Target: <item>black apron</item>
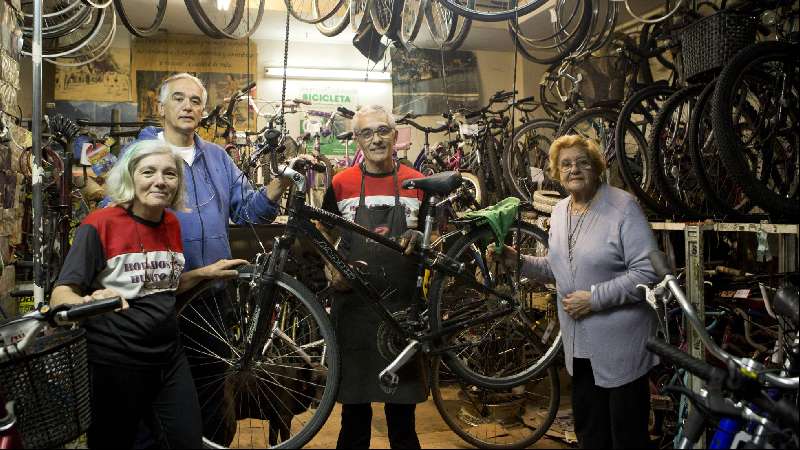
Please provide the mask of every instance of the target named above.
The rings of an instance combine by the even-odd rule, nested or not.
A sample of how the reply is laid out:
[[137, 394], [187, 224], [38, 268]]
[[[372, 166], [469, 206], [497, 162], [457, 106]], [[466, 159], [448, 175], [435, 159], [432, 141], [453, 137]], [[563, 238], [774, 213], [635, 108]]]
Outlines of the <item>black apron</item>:
[[[380, 388], [377, 375], [392, 362], [379, 353], [377, 341], [378, 329], [382, 319], [361, 297], [352, 292], [337, 293], [332, 304], [331, 315], [340, 349], [342, 376], [337, 401], [347, 404], [376, 402], [411, 404], [425, 402], [428, 392], [423, 361], [420, 355], [404, 366], [398, 373], [401, 383], [391, 395]], [[384, 292], [387, 288], [396, 289], [394, 295], [384, 301], [384, 305], [393, 313], [411, 306], [415, 289], [416, 267], [413, 261], [360, 235], [352, 233], [350, 237], [349, 261], [366, 261], [369, 281], [380, 292]], [[398, 237], [407, 230], [405, 208], [400, 202], [396, 167], [392, 170], [395, 190], [395, 206], [386, 205], [366, 207], [364, 191], [366, 169], [362, 163], [359, 204], [355, 213], [355, 222], [366, 228], [390, 237]]]

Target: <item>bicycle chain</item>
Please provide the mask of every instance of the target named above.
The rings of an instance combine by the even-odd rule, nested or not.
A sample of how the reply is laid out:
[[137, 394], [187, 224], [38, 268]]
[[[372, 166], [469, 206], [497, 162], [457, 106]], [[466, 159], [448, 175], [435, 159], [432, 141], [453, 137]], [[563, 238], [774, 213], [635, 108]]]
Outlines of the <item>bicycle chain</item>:
[[281, 122], [281, 135], [283, 135], [285, 128], [285, 123], [284, 116], [286, 93], [287, 77], [288, 55], [290, 25], [290, 16], [289, 9], [287, 8], [285, 28], [285, 33], [283, 67], [282, 88], [280, 112]]

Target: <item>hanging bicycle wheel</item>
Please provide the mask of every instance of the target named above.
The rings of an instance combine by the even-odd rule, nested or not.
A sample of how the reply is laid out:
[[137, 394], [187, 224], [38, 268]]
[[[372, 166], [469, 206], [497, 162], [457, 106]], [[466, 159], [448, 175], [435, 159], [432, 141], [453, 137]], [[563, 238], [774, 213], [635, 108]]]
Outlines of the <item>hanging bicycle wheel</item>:
[[216, 0], [184, 0], [187, 9], [195, 24], [204, 34], [215, 39], [231, 39], [236, 40], [248, 37], [258, 28], [263, 18], [266, 0], [236, 0], [226, 8], [218, 7]]
[[[431, 326], [433, 330], [459, 330], [442, 337], [448, 350], [442, 354], [442, 359], [447, 366], [467, 383], [490, 389], [505, 389], [520, 385], [545, 370], [558, 354], [561, 343], [554, 292], [536, 281], [523, 277], [516, 284], [516, 273], [509, 272], [499, 276], [493, 275], [494, 268], [488, 267], [484, 256], [488, 242], [494, 242], [494, 232], [486, 225], [469, 232], [454, 243], [447, 252], [448, 256], [465, 265], [464, 273], [475, 276], [478, 280], [514, 298], [514, 305], [509, 305], [497, 295], [483, 293], [460, 282], [454, 277], [438, 272], [434, 274], [429, 292]], [[547, 233], [535, 226], [524, 222], [515, 222], [510, 229], [505, 244], [518, 247], [523, 255], [546, 255]]]
[[533, 11], [547, 3], [548, 0], [497, 0], [489, 2], [469, 0], [442, 0], [443, 4], [449, 9], [457, 14], [473, 20], [484, 21], [501, 21], [522, 16]]
[[[111, 46], [116, 35], [117, 27], [116, 15], [109, 12], [104, 20], [99, 33], [78, 50], [70, 53], [65, 56], [57, 58], [44, 58], [44, 60], [52, 64], [67, 67], [75, 67], [91, 63], [103, 57]], [[70, 38], [63, 38], [64, 41]]]
[[560, 61], [581, 46], [591, 29], [593, 16], [592, 1], [582, 0], [572, 6], [559, 9], [551, 15], [553, 31], [543, 37], [539, 30], [538, 34], [535, 29], [539, 27], [538, 23], [528, 22], [522, 22], [517, 18], [510, 19], [507, 26], [512, 39], [515, 43], [520, 53], [526, 58], [539, 64], [551, 64]]
[[[723, 163], [740, 182], [748, 197], [771, 214], [780, 217], [800, 218], [800, 135], [797, 131], [800, 115], [796, 106], [800, 101], [800, 63], [798, 59], [800, 45], [781, 42], [762, 42], [743, 49], [726, 65], [717, 81], [714, 95], [712, 115], [715, 138], [723, 156]], [[762, 166], [753, 166], [748, 154], [758, 154], [761, 161], [771, 160], [768, 179], [761, 176]], [[750, 121], [750, 111], [755, 112], [756, 121]]]
[[549, 172], [549, 149], [557, 133], [559, 126], [558, 122], [546, 119], [535, 119], [525, 124], [516, 131], [503, 153], [503, 167], [507, 182], [512, 194], [531, 203], [535, 191], [539, 189], [554, 189], [560, 185], [558, 181], [551, 178]]
[[368, 6], [373, 25], [376, 31], [382, 35], [395, 39], [397, 31], [401, 23], [404, 0], [370, 0]]
[[[617, 161], [626, 186], [639, 200], [643, 206], [659, 214], [665, 214], [670, 210], [667, 201], [659, 191], [651, 175], [650, 153], [647, 147], [641, 147], [636, 139], [628, 135], [629, 127], [616, 127], [615, 132], [615, 152]], [[626, 118], [644, 136], [650, 135], [657, 116], [663, 105], [676, 89], [662, 83], [648, 86], [633, 93], [625, 103], [620, 111], [617, 122]]]
[[336, 13], [336, 12], [346, 0], [284, 0], [287, 8], [292, 16], [301, 21], [312, 24], [318, 23], [325, 20]]
[[351, 28], [355, 33], [362, 29], [366, 21], [371, 21], [369, 14], [369, 8], [368, 3], [373, 0], [349, 0], [350, 9], [349, 7], [350, 14], [350, 24]]
[[560, 382], [557, 369], [552, 365], [522, 385], [503, 390], [491, 390], [468, 384], [461, 380], [437, 358], [433, 364], [431, 383], [431, 394], [438, 411], [445, 422], [458, 436], [477, 448], [500, 449], [526, 448], [540, 439], [553, 423], [557, 414], [560, 398]]
[[140, 37], [146, 37], [156, 33], [163, 22], [166, 10], [167, 0], [151, 0], [146, 4], [136, 3], [137, 17], [142, 17], [142, 11], [147, 12], [143, 15], [146, 19], [142, 21], [136, 20], [132, 20], [125, 8], [123, 0], [114, 0], [114, 6], [118, 15], [120, 20], [132, 35]]
[[704, 192], [691, 166], [688, 144], [688, 133], [690, 116], [704, 85], [693, 85], [677, 91], [664, 103], [653, 125], [648, 146], [651, 173], [657, 187], [669, 204], [686, 218], [701, 219], [713, 216], [713, 210], [705, 198]]
[[[753, 203], [748, 199], [738, 181], [724, 166], [721, 153], [714, 136], [711, 114], [713, 94], [717, 81], [708, 84], [698, 98], [697, 104], [691, 116], [688, 133], [688, 146], [692, 162], [692, 167], [708, 201], [712, 204], [722, 219], [747, 215], [753, 207]], [[758, 162], [750, 161], [750, 167], [756, 166]], [[750, 158], [757, 158], [757, 155], [750, 154]], [[768, 172], [762, 171], [762, 176]]]
[[[332, 37], [341, 33], [350, 24], [350, 15], [349, 11], [350, 3], [346, 1], [342, 1], [340, 5], [333, 14], [329, 17], [316, 24], [316, 28], [325, 36]], [[320, 0], [313, 0], [313, 7], [317, 9], [317, 16], [321, 15], [319, 10]]]
[[[204, 445], [211, 448], [300, 448], [314, 436], [326, 421], [334, 405], [339, 381], [339, 354], [332, 326], [326, 312], [307, 288], [289, 275], [281, 273], [277, 278], [273, 300], [253, 298], [249, 294], [249, 280], [229, 282], [227, 300], [218, 294], [189, 303], [181, 312], [182, 343], [196, 380], [196, 386], [201, 402], [218, 394], [222, 403], [220, 420], [211, 427], [204, 428]], [[266, 344], [248, 361], [243, 358], [250, 342], [248, 331], [257, 317], [267, 320], [271, 317], [273, 321]]]
[[403, 4], [403, 9], [401, 13], [401, 23], [398, 32], [398, 37], [401, 43], [406, 49], [410, 49], [412, 44], [419, 32], [424, 16], [424, 12], [427, 7], [430, 0], [405, 0]]

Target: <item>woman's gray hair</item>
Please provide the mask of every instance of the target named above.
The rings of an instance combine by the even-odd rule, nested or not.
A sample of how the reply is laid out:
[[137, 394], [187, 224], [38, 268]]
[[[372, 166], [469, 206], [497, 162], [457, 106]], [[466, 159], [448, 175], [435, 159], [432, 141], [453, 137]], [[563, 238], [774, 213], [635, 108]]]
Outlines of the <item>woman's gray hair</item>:
[[358, 132], [358, 128], [356, 128], [356, 124], [358, 124], [360, 118], [366, 115], [378, 113], [384, 115], [387, 123], [391, 128], [396, 129], [396, 124], [393, 115], [382, 106], [380, 105], [365, 105], [359, 109], [355, 114], [352, 121], [353, 130]]
[[202, 89], [202, 103], [204, 108], [207, 101], [208, 95], [207, 91], [200, 79], [186, 72], [173, 75], [164, 80], [161, 85], [159, 91], [159, 101], [162, 105], [166, 103], [170, 94], [169, 85], [172, 82], [181, 79], [187, 79], [196, 83]]
[[161, 140], [153, 139], [134, 142], [129, 146], [111, 170], [106, 182], [106, 192], [113, 202], [127, 207], [132, 203], [135, 196], [135, 187], [133, 179], [133, 174], [140, 161], [148, 156], [160, 154], [168, 154], [174, 159], [178, 177], [177, 189], [168, 208], [178, 211], [185, 212], [185, 192], [183, 168], [183, 159], [174, 152], [171, 145]]

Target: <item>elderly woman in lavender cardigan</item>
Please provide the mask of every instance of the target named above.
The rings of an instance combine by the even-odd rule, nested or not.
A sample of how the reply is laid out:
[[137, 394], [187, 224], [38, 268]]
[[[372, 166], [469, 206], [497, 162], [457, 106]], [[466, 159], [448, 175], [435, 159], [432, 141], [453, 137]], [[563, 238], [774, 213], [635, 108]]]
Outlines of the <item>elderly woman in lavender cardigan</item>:
[[[655, 333], [656, 317], [635, 285], [657, 281], [647, 255], [657, 247], [648, 221], [634, 198], [626, 192], [603, 183], [600, 176], [606, 167], [597, 143], [579, 136], [567, 135], [553, 142], [549, 155], [551, 176], [559, 181], [570, 194], [554, 207], [550, 221], [549, 254], [545, 257], [525, 257], [520, 270], [523, 276], [556, 282], [559, 314], [567, 369], [573, 377], [573, 410], [576, 434], [582, 448], [649, 448], [648, 422], [650, 405], [648, 371], [659, 362], [644, 346], [648, 336]], [[502, 266], [515, 267], [518, 254], [507, 245], [498, 257], [492, 246], [486, 257]]]

